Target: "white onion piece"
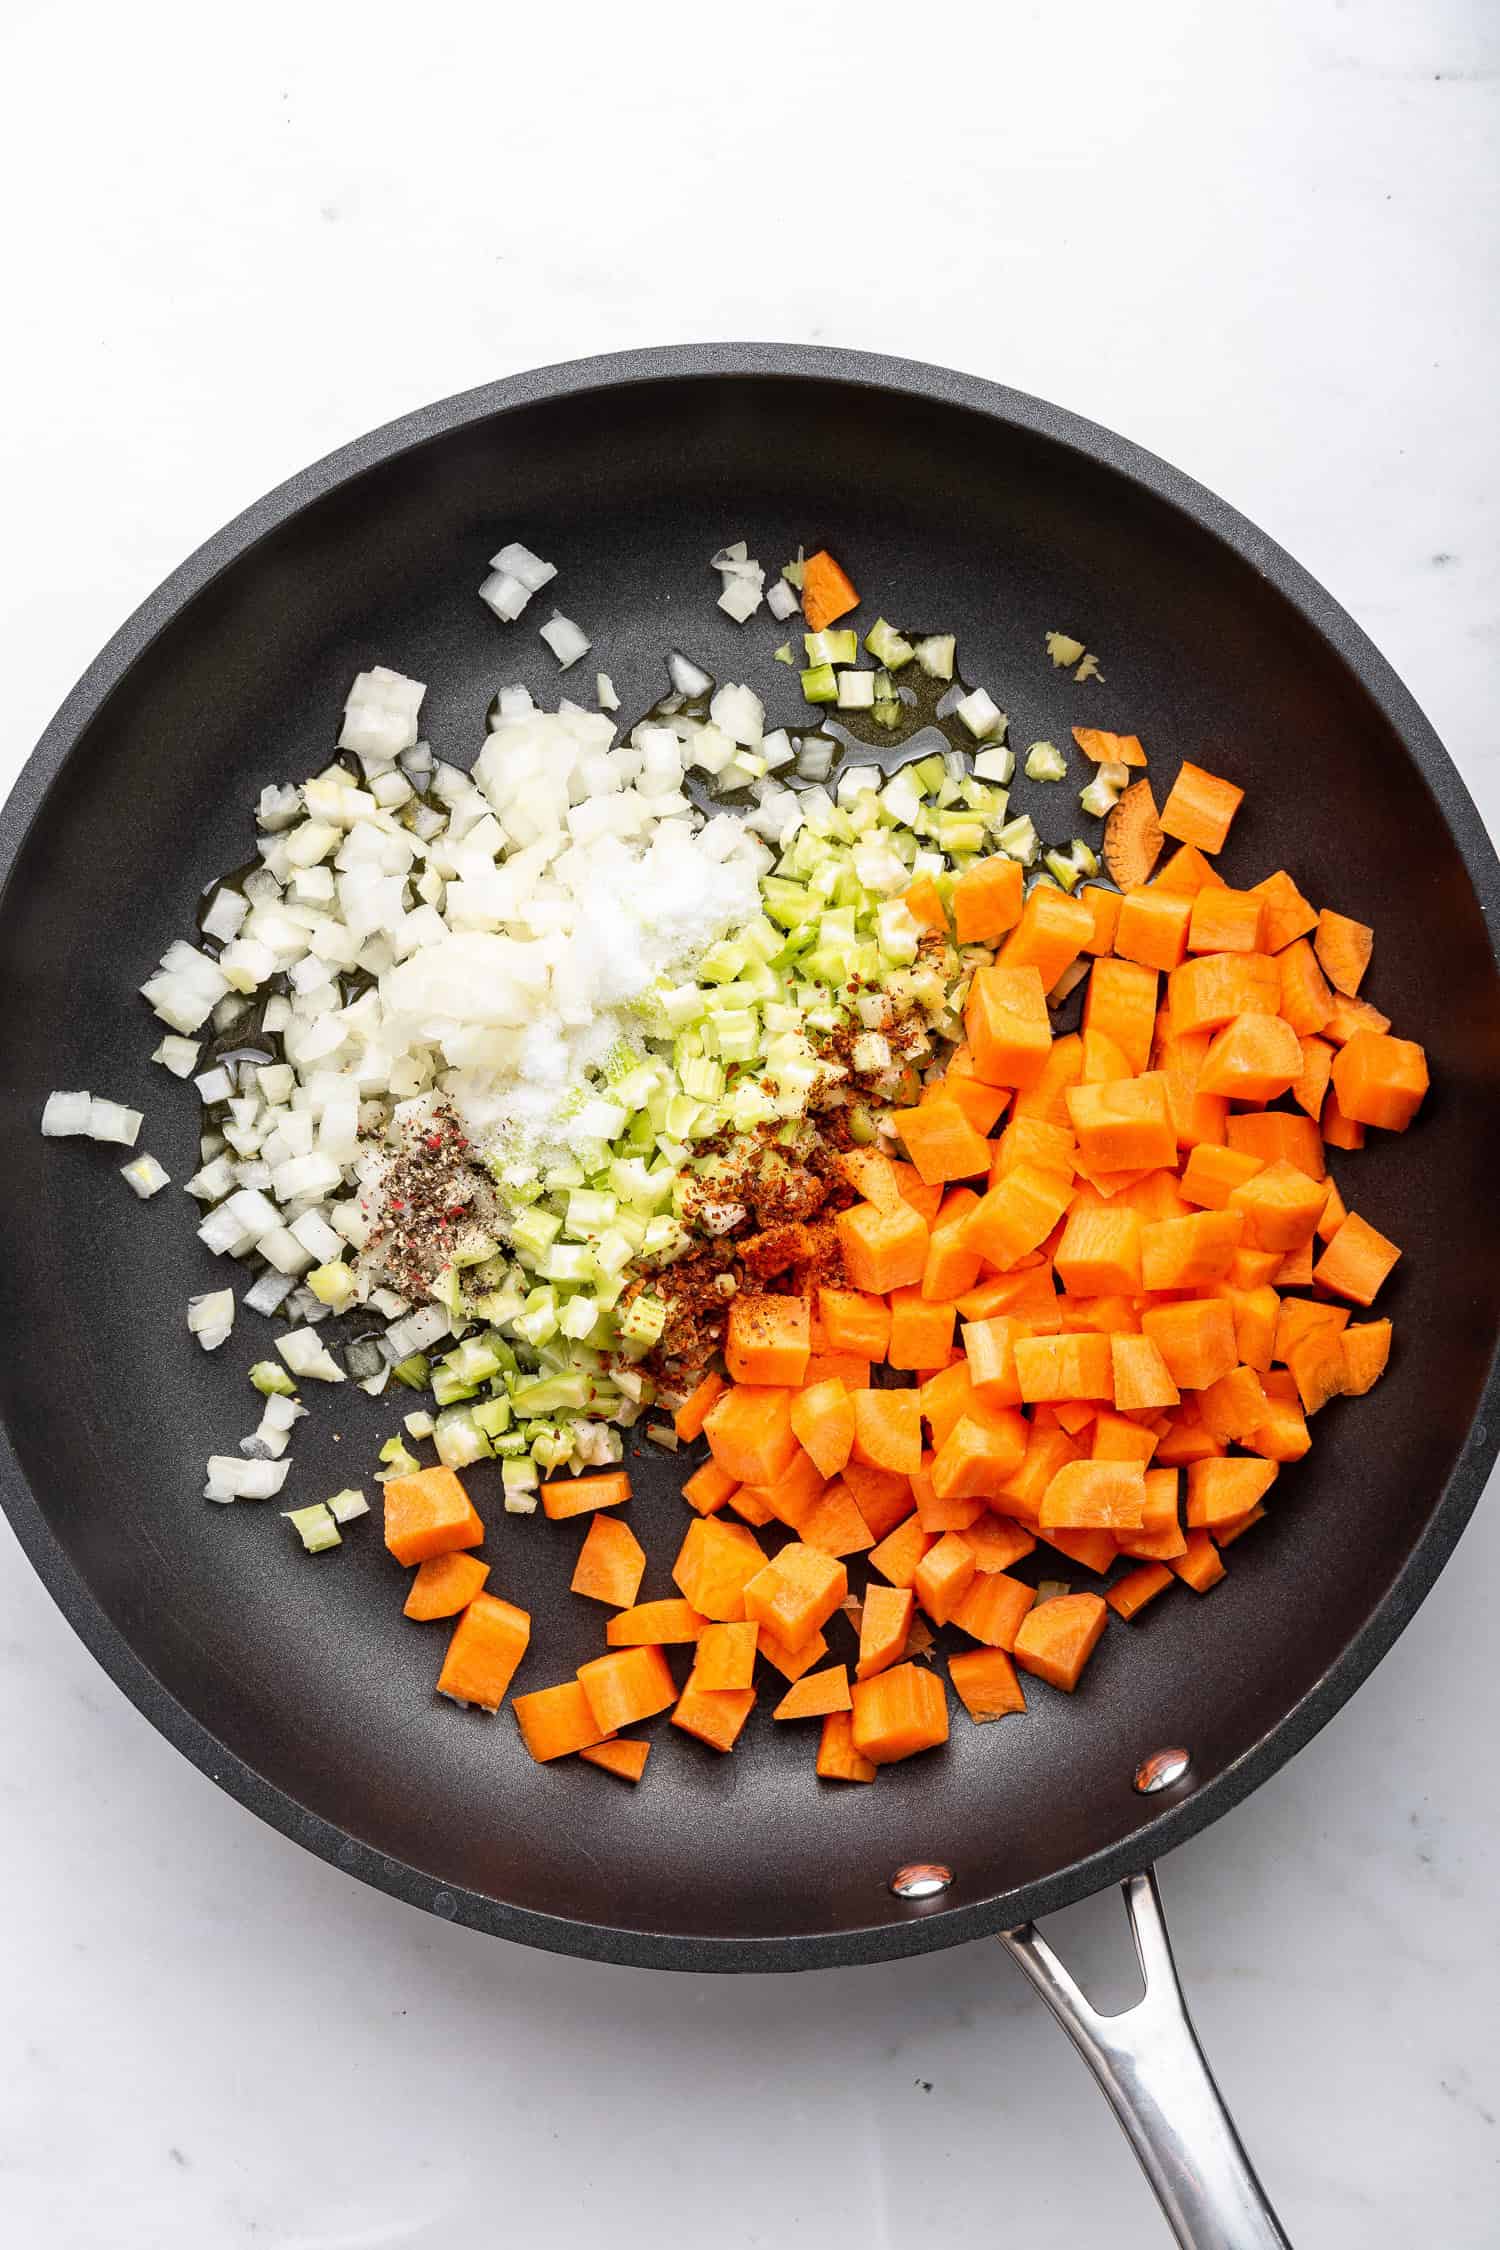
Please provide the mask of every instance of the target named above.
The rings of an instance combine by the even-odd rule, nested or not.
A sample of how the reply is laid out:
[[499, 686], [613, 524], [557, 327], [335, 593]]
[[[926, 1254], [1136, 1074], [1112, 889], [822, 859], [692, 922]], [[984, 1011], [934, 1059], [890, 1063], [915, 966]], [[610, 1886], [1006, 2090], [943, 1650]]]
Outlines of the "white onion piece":
[[225, 1289], [189, 1298], [187, 1309], [187, 1326], [205, 1351], [214, 1351], [226, 1341], [232, 1330], [236, 1310], [233, 1289]]
[[763, 595], [761, 586], [751, 578], [735, 577], [727, 580], [716, 605], [738, 623], [743, 624], [761, 607]]
[[90, 1101], [87, 1131], [90, 1138], [98, 1141], [134, 1147], [143, 1122], [143, 1113], [116, 1102], [93, 1095]]
[[47, 1097], [42, 1114], [40, 1129], [45, 1137], [85, 1136], [89, 1134], [92, 1098], [87, 1092], [54, 1092]]
[[764, 734], [764, 707], [759, 697], [747, 686], [725, 683], [713, 696], [710, 706], [711, 722], [736, 745], [747, 747], [759, 746]]
[[122, 1175], [140, 1200], [148, 1200], [170, 1183], [170, 1176], [154, 1156], [144, 1153], [120, 1168]]
[[713, 686], [712, 678], [680, 652], [673, 650], [668, 657], [668, 672], [674, 689], [679, 695], [692, 699], [708, 696]]
[[609, 674], [601, 672], [596, 675], [596, 700], [601, 711], [616, 712], [620, 707], [620, 700]]
[[239, 1499], [265, 1499], [279, 1495], [291, 1465], [288, 1461], [272, 1462], [239, 1459], [233, 1456], [210, 1456], [207, 1465], [207, 1482], [204, 1488], [204, 1498], [227, 1503]]
[[192, 1074], [200, 1052], [200, 1043], [170, 1033], [162, 1039], [151, 1058], [183, 1080]]
[[534, 593], [557, 576], [557, 567], [539, 557], [520, 542], [511, 542], [501, 548], [491, 559], [491, 568], [513, 575], [529, 593]]
[[245, 1295], [244, 1302], [248, 1308], [268, 1317], [275, 1314], [294, 1287], [294, 1280], [273, 1270], [259, 1276]]
[[778, 578], [771, 585], [766, 594], [767, 607], [777, 622], [785, 622], [798, 612], [799, 604], [798, 596], [794, 587], [783, 578]]
[[318, 1337], [309, 1328], [300, 1328], [276, 1339], [276, 1348], [291, 1373], [301, 1379], [311, 1379], [332, 1383], [341, 1383], [346, 1380], [345, 1373], [333, 1359]]
[[508, 572], [496, 570], [491, 572], [481, 583], [478, 589], [479, 597], [501, 622], [514, 622], [519, 618], [531, 598], [531, 592], [519, 578]]
[[552, 651], [562, 669], [568, 669], [586, 654], [591, 645], [589, 638], [576, 623], [555, 611], [548, 623], [540, 628], [540, 636]]

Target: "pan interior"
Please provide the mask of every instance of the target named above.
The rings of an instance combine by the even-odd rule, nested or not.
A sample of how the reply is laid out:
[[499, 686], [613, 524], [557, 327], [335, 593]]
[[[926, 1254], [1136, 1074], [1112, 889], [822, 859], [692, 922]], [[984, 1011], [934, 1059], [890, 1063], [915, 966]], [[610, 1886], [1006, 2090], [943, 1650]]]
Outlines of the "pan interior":
[[[17, 860], [0, 909], [9, 990], [0, 1076], [9, 1253], [0, 1263], [0, 1405], [34, 1501], [85, 1588], [168, 1695], [269, 1786], [262, 1808], [293, 1829], [309, 1813], [355, 1841], [359, 1865], [417, 1897], [445, 1887], [468, 1918], [565, 1946], [583, 1939], [511, 1920], [507, 1908], [664, 1940], [843, 1940], [911, 1917], [885, 1885], [902, 1863], [937, 1859], [957, 1874], [944, 1907], [1016, 1898], [1131, 1839], [1149, 1812], [1130, 1778], [1148, 1752], [1185, 1743], [1199, 1789], [1227, 1771], [1305, 1696], [1390, 1590], [1444, 1491], [1481, 1398], [1500, 1312], [1500, 1226], [1485, 1130], [1500, 1073], [1496, 972], [1479, 905], [1450, 832], [1393, 721], [1286, 597], [1191, 517], [1056, 437], [880, 385], [766, 375], [631, 383], [474, 418], [363, 470], [272, 529], [166, 623], [82, 733]], [[1407, 1252], [1382, 1304], [1398, 1324], [1392, 1371], [1373, 1395], [1320, 1416], [1313, 1455], [1278, 1484], [1271, 1523], [1233, 1549], [1228, 1580], [1207, 1603], [1175, 1590], [1135, 1630], [1112, 1627], [1076, 1699], [1035, 1688], [1027, 1718], [977, 1730], [957, 1710], [950, 1750], [849, 1789], [814, 1782], [812, 1729], [769, 1725], [767, 1704], [727, 1759], [659, 1726], [645, 1783], [633, 1793], [587, 1766], [533, 1767], [510, 1719], [460, 1713], [432, 1696], [443, 1629], [408, 1625], [376, 1519], [312, 1561], [268, 1508], [203, 1504], [202, 1462], [254, 1425], [244, 1367], [270, 1340], [253, 1313], [212, 1360], [187, 1341], [184, 1298], [228, 1278], [198, 1243], [181, 1189], [140, 1206], [103, 1150], [42, 1142], [35, 1125], [48, 1088], [84, 1086], [144, 1107], [148, 1145], [180, 1183], [196, 1166], [193, 1103], [146, 1059], [158, 1035], [135, 991], [172, 935], [189, 931], [201, 882], [247, 857], [257, 791], [326, 761], [351, 673], [381, 660], [430, 682], [423, 727], [442, 757], [471, 762], [494, 689], [518, 679], [548, 701], [607, 669], [630, 717], [662, 693], [664, 650], [678, 644], [719, 677], [750, 677], [780, 722], [799, 721], [795, 675], [768, 661], [784, 631], [764, 615], [741, 630], [717, 612], [710, 554], [737, 536], [773, 570], [800, 543], [830, 546], [902, 626], [957, 631], [965, 671], [993, 691], [1020, 746], [1086, 722], [1137, 730], [1168, 777], [1183, 754], [1230, 774], [1250, 792], [1224, 864], [1231, 881], [1286, 866], [1311, 896], [1377, 925], [1372, 995], [1429, 1048], [1435, 1088], [1417, 1131], [1334, 1162], [1348, 1199]], [[497, 1476], [474, 1472], [498, 1589], [534, 1614], [524, 1685], [547, 1685], [600, 1647], [600, 1612], [566, 1590], [582, 1528], [502, 1516]], [[298, 1429], [289, 1494], [300, 1502], [364, 1481], [395, 1411], [345, 1388]], [[515, 536], [559, 563], [561, 576], [517, 627], [499, 628], [473, 594], [491, 551]], [[642, 1598], [663, 1593], [684, 1520], [676, 1465], [643, 1449], [632, 1516], [652, 1560]], [[563, 682], [537, 634], [551, 596], [593, 636], [594, 653]], [[1073, 789], [1020, 786], [1016, 799], [1059, 841], [1083, 826]], [[1052, 671], [1042, 636], [1061, 627], [1099, 652], [1103, 684]]]

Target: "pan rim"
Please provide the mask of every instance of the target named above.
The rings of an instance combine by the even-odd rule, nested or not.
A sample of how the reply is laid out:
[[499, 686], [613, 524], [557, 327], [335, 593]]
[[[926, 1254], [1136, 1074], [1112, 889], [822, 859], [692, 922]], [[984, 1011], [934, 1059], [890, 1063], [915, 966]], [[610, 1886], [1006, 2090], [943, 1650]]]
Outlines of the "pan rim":
[[[507, 1905], [382, 1854], [315, 1813], [231, 1751], [162, 1684], [107, 1615], [48, 1524], [0, 1423], [0, 1502], [30, 1563], [86, 1647], [141, 1713], [204, 1774], [256, 1815], [333, 1865], [437, 1917], [549, 1951], [641, 1967], [737, 1972], [852, 1966], [966, 1943], [1055, 1910], [1132, 1873], [1207, 1827], [1275, 1773], [1334, 1716], [1392, 1646], [1436, 1581], [1476, 1506], [1500, 1446], [1500, 1352], [1496, 1349], [1463, 1447], [1422, 1534], [1386, 1593], [1314, 1686], [1230, 1766], [1115, 1844], [1021, 1890], [966, 1904], [909, 1908], [907, 1920], [761, 1939], [708, 1938], [585, 1923]], [[1491, 933], [1491, 952], [1500, 966], [1500, 859], [1460, 775], [1419, 705], [1365, 633], [1316, 579], [1247, 518], [1183, 472], [1096, 422], [985, 378], [893, 356], [823, 346], [735, 343], [660, 345], [532, 368], [414, 410], [329, 453], [266, 493], [195, 550], [123, 623], [59, 705], [0, 810], [0, 895], [77, 741], [156, 639], [203, 590], [311, 504], [357, 475], [473, 423], [573, 394], [685, 379], [774, 378], [852, 385], [965, 409], [1047, 439], [1143, 488], [1253, 567], [1339, 658], [1401, 738], [1448, 826]]]

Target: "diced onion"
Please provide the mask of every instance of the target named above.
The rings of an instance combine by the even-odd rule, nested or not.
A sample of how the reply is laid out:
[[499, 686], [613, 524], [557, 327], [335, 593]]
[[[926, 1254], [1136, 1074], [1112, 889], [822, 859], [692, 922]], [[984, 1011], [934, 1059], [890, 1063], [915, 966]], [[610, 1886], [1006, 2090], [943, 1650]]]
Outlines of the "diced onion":
[[540, 628], [540, 636], [552, 651], [562, 669], [568, 669], [586, 654], [591, 645], [589, 638], [576, 623], [555, 611], [548, 623]]
[[208, 1458], [204, 1498], [224, 1502], [240, 1499], [267, 1499], [279, 1494], [289, 1472], [289, 1461], [269, 1462], [221, 1455]]
[[120, 1168], [122, 1174], [137, 1196], [143, 1200], [149, 1199], [170, 1183], [170, 1176], [153, 1155], [144, 1153]]
[[225, 1289], [189, 1298], [187, 1309], [187, 1326], [205, 1351], [213, 1351], [224, 1343], [232, 1331], [236, 1309], [233, 1289]]

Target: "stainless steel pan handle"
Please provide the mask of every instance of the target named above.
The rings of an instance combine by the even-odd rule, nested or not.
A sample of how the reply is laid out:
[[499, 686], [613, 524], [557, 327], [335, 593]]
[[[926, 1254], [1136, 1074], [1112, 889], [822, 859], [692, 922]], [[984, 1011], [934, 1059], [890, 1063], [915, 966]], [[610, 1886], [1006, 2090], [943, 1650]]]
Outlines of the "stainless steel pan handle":
[[1145, 1990], [1137, 2005], [1113, 2017], [1096, 2012], [1032, 1923], [1002, 1933], [1002, 1941], [1055, 2016], [1098, 2081], [1149, 2180], [1181, 2250], [1290, 2250], [1290, 2245], [1251, 2164], [1200, 2047], [1176, 1972], [1155, 1873], [1151, 1868], [1122, 1885]]

